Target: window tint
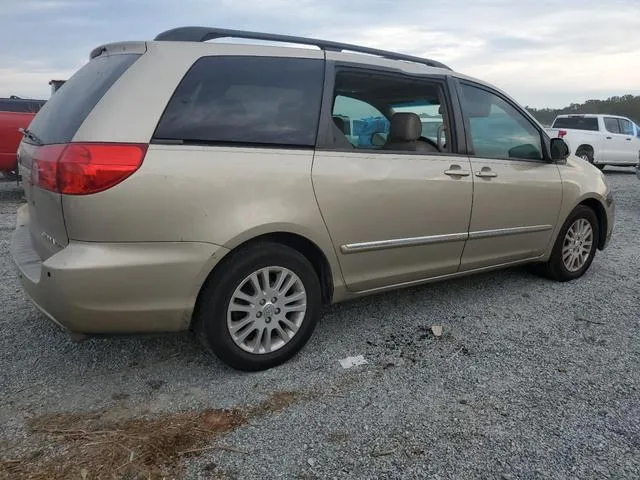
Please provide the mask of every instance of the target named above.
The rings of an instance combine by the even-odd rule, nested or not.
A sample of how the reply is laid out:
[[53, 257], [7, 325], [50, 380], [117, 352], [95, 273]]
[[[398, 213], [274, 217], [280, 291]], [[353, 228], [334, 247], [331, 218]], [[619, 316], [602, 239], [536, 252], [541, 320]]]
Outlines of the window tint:
[[634, 135], [634, 132], [633, 125], [629, 120], [623, 119], [618, 119], [621, 132], [625, 134], [626, 135]]
[[605, 127], [608, 132], [613, 133], [621, 133], [620, 130], [619, 126], [618, 119], [609, 117], [605, 117], [604, 120]]
[[267, 144], [297, 146], [315, 146], [323, 84], [323, 60], [284, 58], [258, 57], [204, 57], [197, 61], [182, 80], [168, 104], [155, 132], [154, 139], [182, 140], [186, 142]]
[[469, 118], [470, 134], [473, 145], [475, 156], [490, 158], [505, 158], [539, 160], [543, 158], [540, 132], [524, 115], [500, 97], [483, 89], [462, 84], [462, 93], [463, 109]]
[[[346, 137], [352, 147], [360, 149], [413, 151], [426, 154], [450, 151], [450, 146], [446, 140], [446, 124], [443, 89], [438, 81], [420, 80], [407, 77], [358, 71], [339, 71], [336, 76], [334, 97], [333, 120], [341, 137]], [[335, 137], [335, 148], [342, 148], [344, 143]]]
[[69, 143], [81, 125], [98, 102], [115, 82], [140, 56], [136, 54], [118, 54], [101, 56], [92, 60], [71, 77], [44, 105], [28, 128], [45, 144]]
[[561, 128], [582, 130], [595, 131], [599, 131], [598, 123], [598, 119], [594, 117], [560, 117], [555, 120], [552, 128]]

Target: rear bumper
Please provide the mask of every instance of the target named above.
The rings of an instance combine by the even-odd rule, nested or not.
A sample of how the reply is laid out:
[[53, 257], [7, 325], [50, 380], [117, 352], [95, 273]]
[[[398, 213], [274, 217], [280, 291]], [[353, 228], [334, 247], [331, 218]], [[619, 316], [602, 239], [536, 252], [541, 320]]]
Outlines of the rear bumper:
[[226, 253], [226, 249], [211, 244], [179, 242], [133, 243], [98, 243], [70, 242], [68, 246], [43, 262], [33, 248], [28, 223], [25, 219], [25, 211], [19, 213], [19, 223], [13, 235], [11, 253], [20, 273], [21, 283], [26, 293], [41, 311], [57, 324], [72, 332], [85, 333], [122, 333], [176, 331], [188, 328], [199, 289], [215, 264]]

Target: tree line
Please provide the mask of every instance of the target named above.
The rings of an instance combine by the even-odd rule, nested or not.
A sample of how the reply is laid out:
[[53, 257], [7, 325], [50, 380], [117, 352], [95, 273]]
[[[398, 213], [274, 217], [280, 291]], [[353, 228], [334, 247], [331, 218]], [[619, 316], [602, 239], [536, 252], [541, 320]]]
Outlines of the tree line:
[[562, 114], [608, 114], [624, 116], [629, 118], [640, 126], [640, 96], [636, 96], [628, 94], [623, 96], [614, 96], [604, 100], [589, 100], [582, 104], [574, 103], [566, 107], [559, 109], [553, 109], [547, 108], [541, 109], [537, 109], [530, 107], [526, 107], [533, 116], [544, 125], [551, 125], [556, 116]]

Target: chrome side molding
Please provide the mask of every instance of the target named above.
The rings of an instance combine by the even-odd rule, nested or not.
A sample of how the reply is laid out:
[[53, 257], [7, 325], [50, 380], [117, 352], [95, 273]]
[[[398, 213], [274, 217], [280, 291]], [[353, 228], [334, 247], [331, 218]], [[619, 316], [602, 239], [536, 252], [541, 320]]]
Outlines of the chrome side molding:
[[419, 246], [453, 242], [488, 238], [546, 231], [552, 230], [553, 225], [536, 225], [530, 226], [477, 231], [466, 233], [458, 233], [394, 239], [366, 242], [347, 244], [340, 246], [342, 254], [349, 254], [414, 246]]

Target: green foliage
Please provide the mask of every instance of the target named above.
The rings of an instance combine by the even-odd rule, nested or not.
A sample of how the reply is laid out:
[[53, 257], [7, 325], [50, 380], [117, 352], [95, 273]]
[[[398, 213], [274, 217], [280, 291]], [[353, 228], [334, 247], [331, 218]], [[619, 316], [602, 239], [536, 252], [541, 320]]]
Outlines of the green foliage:
[[589, 100], [582, 104], [575, 103], [560, 109], [552, 109], [546, 108], [542, 109], [538, 109], [527, 107], [527, 110], [539, 121], [544, 125], [551, 125], [556, 116], [562, 114], [608, 114], [624, 116], [629, 118], [640, 126], [640, 96], [625, 95], [623, 96], [616, 96], [603, 100]]

